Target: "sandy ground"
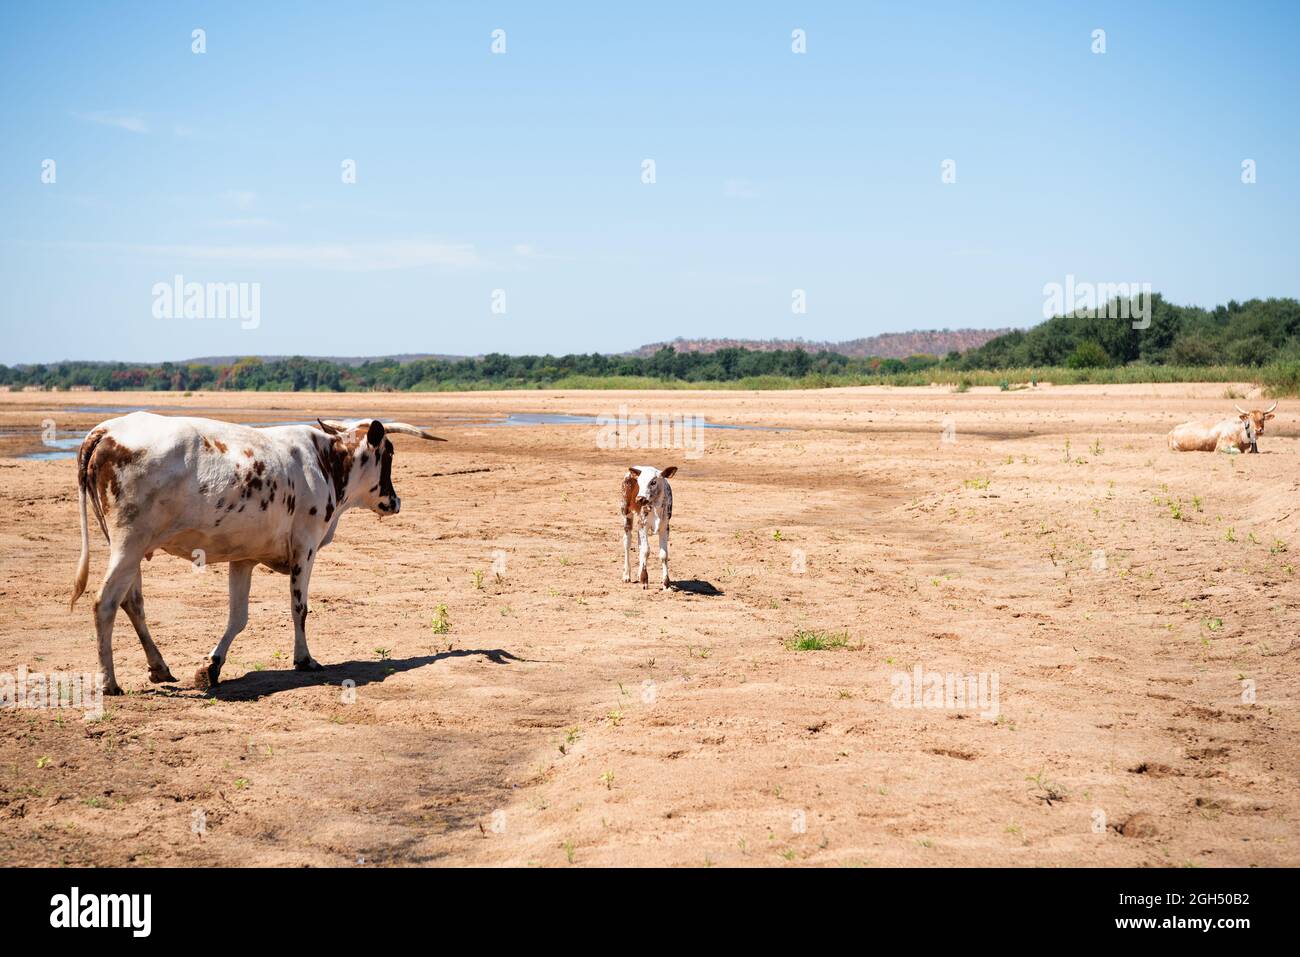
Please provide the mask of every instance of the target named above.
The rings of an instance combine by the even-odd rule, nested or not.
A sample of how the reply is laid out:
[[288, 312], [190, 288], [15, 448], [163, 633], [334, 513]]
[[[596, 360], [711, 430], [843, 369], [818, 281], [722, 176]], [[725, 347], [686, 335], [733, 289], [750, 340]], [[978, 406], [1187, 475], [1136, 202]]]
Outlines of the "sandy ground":
[[[123, 614], [114, 635], [118, 677], [127, 691], [95, 722], [67, 709], [0, 710], [0, 864], [203, 865], [1300, 865], [1300, 722], [1295, 707], [1300, 685], [1300, 443], [1285, 401], [1254, 457], [1168, 452], [1163, 435], [1180, 420], [1232, 411], [1222, 384], [997, 391], [887, 388], [774, 393], [506, 393], [459, 395], [0, 394], [0, 605], [0, 673], [95, 670], [90, 600], [66, 611], [78, 541], [73, 462], [19, 459], [46, 418], [65, 435], [111, 416], [79, 406], [184, 406], [239, 421], [379, 414], [437, 427], [445, 446], [399, 437], [394, 477], [404, 510], [391, 520], [351, 511], [315, 568], [309, 635], [323, 673], [295, 673], [287, 579], [260, 568], [254, 578], [250, 626], [235, 644], [216, 694], [198, 693], [188, 679], [225, 626], [225, 567], [194, 575], [188, 563], [159, 554], [144, 569], [146, 607], [153, 634], [181, 684], [150, 686], [141, 648]], [[671, 592], [622, 584], [617, 491], [624, 466], [676, 464]], [[709, 421], [784, 426], [790, 431], [708, 430], [702, 456], [599, 448], [594, 426], [495, 427], [484, 422], [507, 411], [614, 415], [624, 403], [634, 412], [703, 414]], [[896, 707], [896, 681], [921, 672], [997, 677], [996, 708]], [[845, 634], [845, 646], [799, 651], [788, 644], [799, 630]], [[92, 591], [104, 570], [106, 545], [92, 538]], [[439, 604], [451, 625], [444, 635], [430, 627]]]

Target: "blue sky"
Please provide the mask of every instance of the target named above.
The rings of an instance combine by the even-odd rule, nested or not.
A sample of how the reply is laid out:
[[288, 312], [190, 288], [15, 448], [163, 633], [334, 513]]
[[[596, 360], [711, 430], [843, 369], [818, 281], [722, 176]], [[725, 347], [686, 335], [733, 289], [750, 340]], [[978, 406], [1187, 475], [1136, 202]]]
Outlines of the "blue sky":
[[[0, 361], [157, 360], [219, 354], [375, 355], [402, 352], [614, 352], [678, 335], [838, 339], [917, 328], [1026, 326], [1041, 319], [1045, 282], [1146, 282], [1180, 304], [1300, 294], [1300, 57], [1300, 4], [900, 3], [896, 4], [179, 3], [7, 4], [0, 8]], [[260, 323], [153, 317], [153, 286], [179, 274], [187, 281], [259, 283]], [[791, 313], [791, 290], [806, 289], [807, 314]], [[1242, 160], [1255, 159], [1258, 182], [1241, 183]], [[807, 54], [791, 52], [793, 29], [806, 30]], [[193, 29], [206, 30], [206, 54], [191, 52]], [[492, 30], [505, 30], [506, 54], [491, 53]], [[357, 182], [342, 183], [343, 160], [356, 160]], [[642, 160], [656, 161], [656, 183], [642, 183]], [[1106, 53], [1091, 52], [1095, 28], [1106, 30]], [[940, 182], [945, 159], [956, 161], [956, 183]], [[505, 290], [505, 314], [490, 311], [494, 289]], [[56, 182], [41, 182], [44, 160], [55, 160]]]

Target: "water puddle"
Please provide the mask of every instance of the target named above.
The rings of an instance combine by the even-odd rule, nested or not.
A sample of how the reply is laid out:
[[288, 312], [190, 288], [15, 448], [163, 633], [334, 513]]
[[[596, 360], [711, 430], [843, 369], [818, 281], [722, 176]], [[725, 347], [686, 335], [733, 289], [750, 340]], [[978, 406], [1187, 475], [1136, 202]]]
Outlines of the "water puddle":
[[[84, 434], [70, 432], [47, 437], [42, 430], [34, 428], [0, 431], [0, 456], [38, 461], [55, 461], [75, 458]], [[502, 427], [520, 427], [544, 425], [602, 425], [611, 420], [604, 417], [555, 413], [509, 413], [481, 415], [457, 413], [437, 416], [437, 421], [431, 424], [411, 423], [435, 433], [440, 426]], [[233, 411], [172, 406], [155, 406], [144, 409], [120, 406], [84, 406], [80, 407], [65, 407], [65, 411], [87, 414], [102, 414], [107, 417], [138, 411], [175, 411], [218, 418]], [[782, 427], [715, 423], [699, 420], [696, 427], [711, 430], [761, 431], [779, 432], [788, 431]], [[315, 419], [268, 419], [238, 423], [252, 427], [268, 427], [290, 425], [315, 425]], [[334, 416], [345, 421], [364, 416]], [[395, 416], [383, 416], [391, 421]], [[635, 416], [629, 424], [635, 424]]]

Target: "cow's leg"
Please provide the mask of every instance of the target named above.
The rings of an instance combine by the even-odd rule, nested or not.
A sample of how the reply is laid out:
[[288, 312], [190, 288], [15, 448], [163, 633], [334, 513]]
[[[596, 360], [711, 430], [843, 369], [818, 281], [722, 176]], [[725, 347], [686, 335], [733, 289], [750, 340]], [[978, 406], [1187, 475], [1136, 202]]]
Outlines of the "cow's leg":
[[142, 591], [142, 577], [137, 567], [136, 576], [121, 605], [126, 612], [141, 642], [149, 668], [149, 680], [154, 683], [174, 682], [177, 680], [172, 674], [156, 645], [151, 638], [145, 619]]
[[659, 557], [662, 569], [662, 586], [666, 591], [670, 586], [668, 544], [669, 546], [669, 522], [665, 515], [658, 523]]
[[306, 640], [306, 623], [308, 612], [308, 591], [314, 559], [302, 560], [300, 557], [294, 565], [290, 582], [293, 614], [295, 630], [294, 663], [296, 669], [302, 671], [320, 670], [322, 666], [311, 657]]
[[639, 546], [639, 569], [638, 580], [644, 587], [648, 587], [648, 568], [647, 570], [649, 547], [648, 530], [644, 521], [638, 522]]
[[236, 636], [246, 627], [248, 619], [248, 603], [252, 573], [257, 563], [253, 561], [231, 562], [229, 568], [229, 608], [227, 629], [204, 663], [195, 674], [195, 685], [202, 690], [216, 686], [230, 646]]
[[631, 513], [625, 513], [624, 518], [623, 541], [623, 582], [628, 583], [632, 582], [631, 569], [631, 560], [633, 517]]
[[123, 549], [114, 549], [110, 556], [107, 572], [94, 605], [94, 614], [98, 644], [98, 653], [105, 694], [118, 695], [123, 693], [115, 678], [111, 641], [117, 610], [122, 604], [139, 572], [140, 555]]

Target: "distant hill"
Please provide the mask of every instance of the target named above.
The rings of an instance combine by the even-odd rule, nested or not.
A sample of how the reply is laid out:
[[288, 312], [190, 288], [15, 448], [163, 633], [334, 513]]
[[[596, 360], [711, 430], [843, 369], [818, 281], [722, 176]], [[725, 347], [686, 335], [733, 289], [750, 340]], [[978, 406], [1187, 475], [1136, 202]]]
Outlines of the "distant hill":
[[958, 330], [933, 330], [890, 333], [838, 342], [811, 341], [800, 339], [777, 339], [765, 340], [708, 338], [692, 339], [677, 338], [671, 341], [645, 345], [628, 354], [647, 358], [666, 346], [671, 346], [678, 352], [712, 353], [725, 348], [740, 348], [755, 351], [779, 351], [801, 349], [812, 353], [824, 351], [860, 358], [874, 357], [903, 359], [913, 355], [931, 355], [944, 356], [951, 351], [964, 351], [977, 348], [1011, 330], [1007, 329], [989, 330], [962, 329]]
[[[304, 358], [314, 361], [323, 361], [346, 367], [357, 367], [369, 362], [384, 361], [394, 361], [404, 365], [414, 361], [431, 359], [454, 362], [466, 357], [446, 354], [425, 354], [421, 353], [378, 356], [352, 357], [271, 355], [257, 356], [263, 362], [285, 361], [291, 358]], [[244, 355], [200, 357], [179, 361], [176, 365], [185, 365], [192, 364], [217, 367], [232, 365], [248, 357]]]

